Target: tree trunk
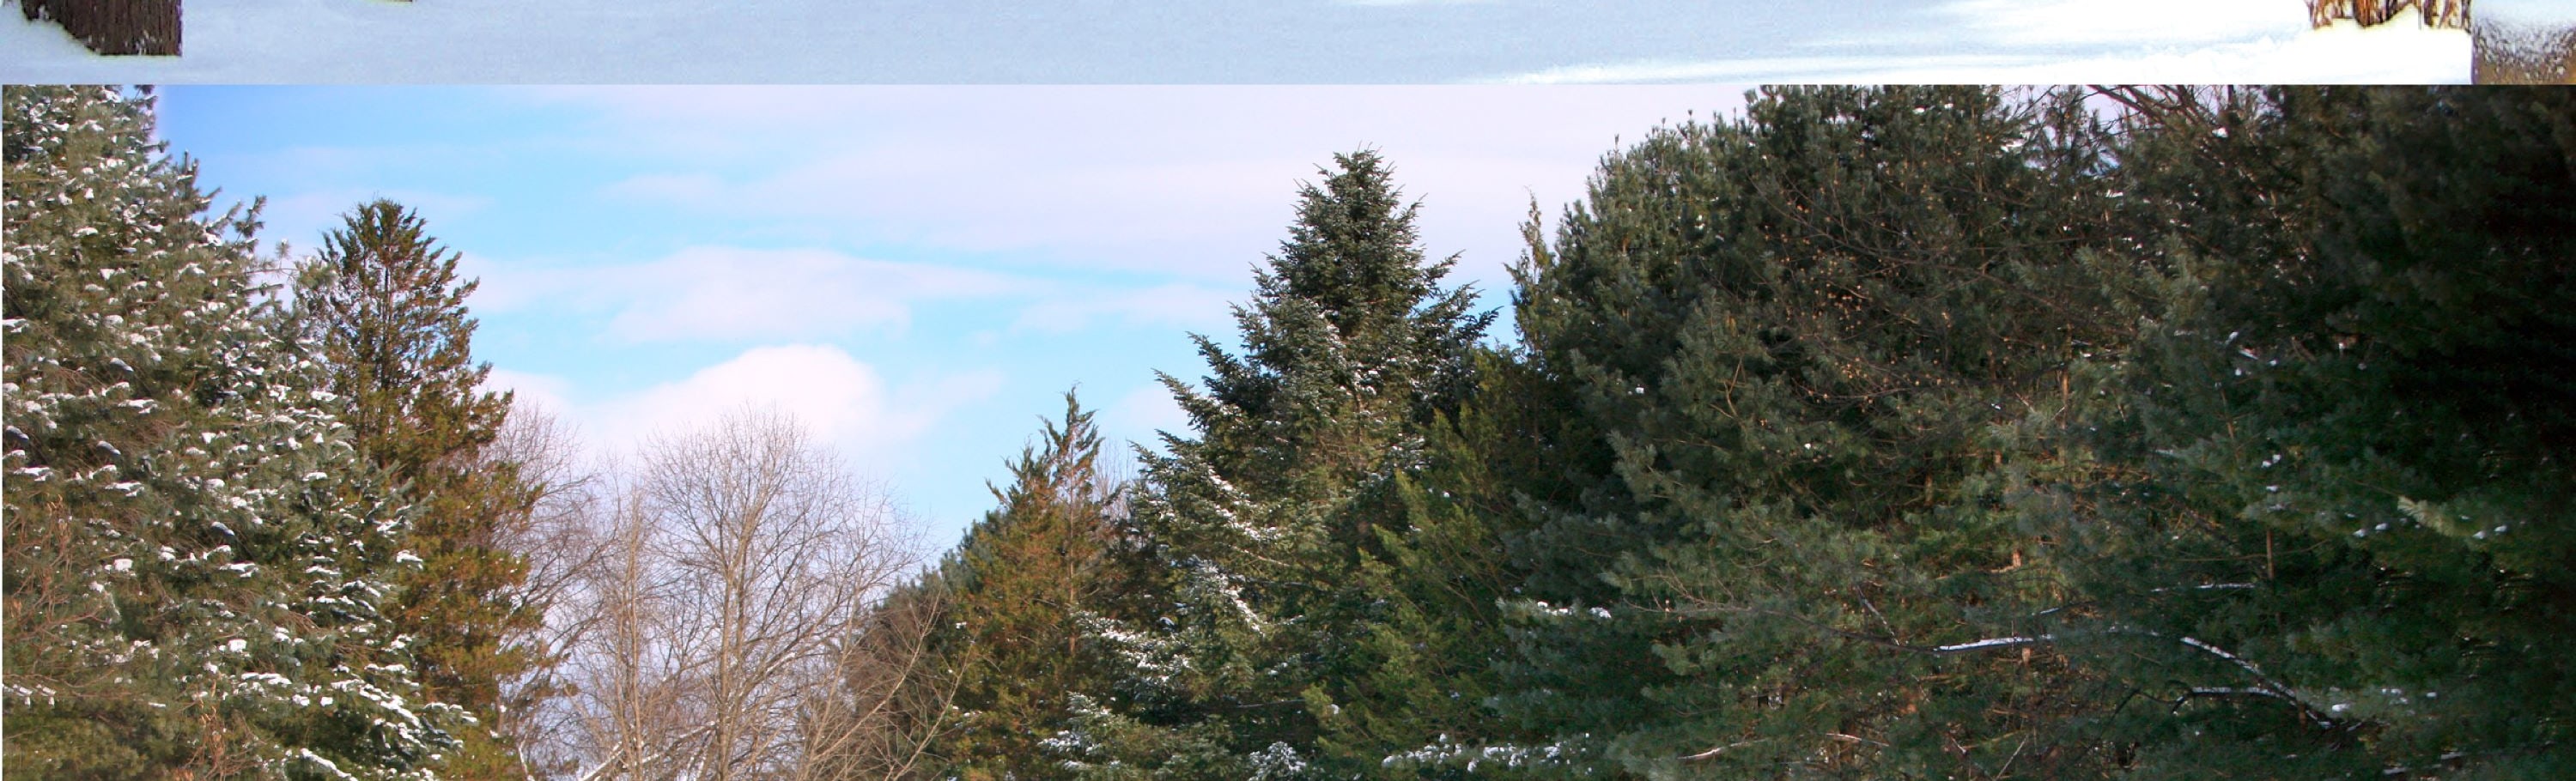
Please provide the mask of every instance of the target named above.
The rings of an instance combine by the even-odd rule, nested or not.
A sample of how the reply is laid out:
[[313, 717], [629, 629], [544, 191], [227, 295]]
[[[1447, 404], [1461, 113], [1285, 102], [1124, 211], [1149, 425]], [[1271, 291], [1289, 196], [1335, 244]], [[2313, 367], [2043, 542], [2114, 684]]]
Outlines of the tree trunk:
[[108, 55], [176, 55], [180, 53], [181, 35], [181, 0], [73, 0], [69, 2], [53, 2], [49, 0], [21, 0], [23, 13], [28, 20], [50, 19], [63, 27], [76, 39], [95, 52]]

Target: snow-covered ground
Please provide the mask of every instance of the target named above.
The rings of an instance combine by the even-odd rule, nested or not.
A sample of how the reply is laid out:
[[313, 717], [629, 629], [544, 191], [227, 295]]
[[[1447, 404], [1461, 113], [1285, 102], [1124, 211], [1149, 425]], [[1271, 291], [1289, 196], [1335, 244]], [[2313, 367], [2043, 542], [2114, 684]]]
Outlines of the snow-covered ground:
[[[1200, 0], [1178, 3], [983, 0], [187, 0], [182, 57], [94, 57], [52, 24], [21, 23], [15, 0], [0, 0], [0, 81], [168, 83], [708, 83], [712, 82], [1347, 83], [1735, 81], [2202, 82], [2459, 82], [2469, 77], [2468, 35], [2407, 25], [2309, 30], [2302, 0], [2166, 0], [2145, 16], [2131, 0], [1536, 0]], [[2546, 5], [2564, 0], [2481, 0]]]
[[1735, 82], [1996, 83], [2458, 83], [2470, 80], [2470, 37], [2462, 31], [2426, 29], [2419, 21], [2363, 28], [2344, 20], [2327, 29], [2302, 29], [2252, 40], [2154, 46], [2089, 54], [1943, 54], [1907, 57], [1823, 57], [1741, 61], [1653, 62], [1563, 67], [1508, 79], [1518, 83], [1583, 83], [1703, 81]]

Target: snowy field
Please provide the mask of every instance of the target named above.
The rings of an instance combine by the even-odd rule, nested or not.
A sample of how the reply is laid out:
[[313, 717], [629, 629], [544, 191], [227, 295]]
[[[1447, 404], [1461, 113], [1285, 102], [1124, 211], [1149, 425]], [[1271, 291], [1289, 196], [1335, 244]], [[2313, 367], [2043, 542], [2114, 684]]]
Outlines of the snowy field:
[[2468, 36], [2407, 25], [2310, 30], [2300, 0], [2173, 0], [2146, 17], [2118, 0], [1817, 0], [1795, 3], [1693, 0], [1205, 0], [1189, 3], [1028, 3], [1017, 0], [417, 0], [187, 0], [183, 57], [109, 58], [89, 54], [54, 25], [21, 22], [16, 0], [0, 0], [0, 81], [163, 83], [725, 83], [752, 82], [955, 83], [1486, 83], [1958, 81], [1969, 82], [2462, 82], [2469, 77]]

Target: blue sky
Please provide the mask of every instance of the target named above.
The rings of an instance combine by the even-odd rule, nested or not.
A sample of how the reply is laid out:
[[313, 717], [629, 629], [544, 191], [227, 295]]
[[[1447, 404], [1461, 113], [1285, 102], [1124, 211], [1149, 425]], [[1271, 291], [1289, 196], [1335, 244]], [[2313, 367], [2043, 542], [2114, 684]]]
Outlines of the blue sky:
[[1742, 87], [852, 87], [784, 88], [163, 87], [160, 133], [230, 200], [266, 196], [265, 238], [303, 256], [351, 206], [381, 196], [413, 206], [482, 286], [470, 303], [481, 322], [476, 353], [495, 365], [495, 379], [575, 425], [598, 455], [617, 454], [657, 431], [681, 430], [745, 403], [774, 404], [798, 415], [945, 544], [990, 503], [984, 488], [1077, 384], [1114, 440], [1143, 440], [1185, 424], [1152, 372], [1196, 380], [1204, 368], [1185, 333], [1233, 336], [1229, 305], [1249, 297], [1251, 268], [1284, 237], [1297, 185], [1335, 152], [1367, 146], [1385, 154], [1409, 195], [1421, 198], [1424, 241], [1434, 254], [1462, 253], [1455, 281], [1475, 283], [1495, 307], [1508, 298], [1507, 264], [1519, 256], [1518, 225], [1533, 199], [1551, 216], [1577, 196], [1599, 156], [1665, 122], [1740, 107]]
[[143, 83], [1222, 83], [1749, 82], [2214, 83], [2466, 81], [2469, 40], [2465, 32], [2405, 30], [2311, 32], [2302, 0], [1504, 0], [673, 0], [187, 0], [183, 57], [91, 57], [52, 24], [28, 24], [0, 11], [0, 81]]

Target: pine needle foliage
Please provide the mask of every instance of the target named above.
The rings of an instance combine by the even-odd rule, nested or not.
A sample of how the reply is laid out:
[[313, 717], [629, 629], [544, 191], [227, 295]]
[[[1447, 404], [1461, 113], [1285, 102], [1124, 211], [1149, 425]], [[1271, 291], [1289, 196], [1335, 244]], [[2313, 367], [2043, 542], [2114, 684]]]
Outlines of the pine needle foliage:
[[1523, 720], [1553, 725], [1559, 739], [1538, 751], [1575, 773], [1656, 777], [1976, 777], [2007, 773], [2062, 774], [2044, 731], [2076, 679], [2047, 647], [1971, 653], [1979, 639], [2026, 637], [2059, 588], [2039, 549], [1998, 505], [1999, 430], [2058, 405], [2065, 366], [2085, 345], [2113, 338], [2102, 265], [2083, 251], [2107, 240], [2108, 188], [2089, 176], [2105, 167], [2102, 136], [2072, 94], [2017, 96], [1980, 88], [1764, 89], [1741, 120], [1667, 128], [1605, 161], [1586, 201], [1568, 210], [1551, 244], [1535, 244], [1523, 273], [1519, 320], [1541, 371], [1572, 388], [1573, 408], [1609, 445], [1608, 462], [1576, 461], [1574, 501], [1541, 505], [1531, 535], [1572, 554], [1547, 564], [1575, 571], [1534, 577], [1543, 586], [1513, 604], [1524, 655], [1504, 707]]
[[2163, 120], [2128, 145], [2142, 227], [2161, 268], [2130, 353], [2111, 370], [2065, 453], [2115, 467], [2041, 491], [2033, 514], [2066, 541], [2077, 594], [2120, 646], [2098, 662], [2146, 703], [2101, 727], [2137, 777], [2553, 778], [2576, 772], [2569, 605], [2576, 592], [2567, 453], [2576, 431], [2575, 319], [2576, 107], [2562, 89], [2277, 89], [2177, 95], [2156, 105]]

